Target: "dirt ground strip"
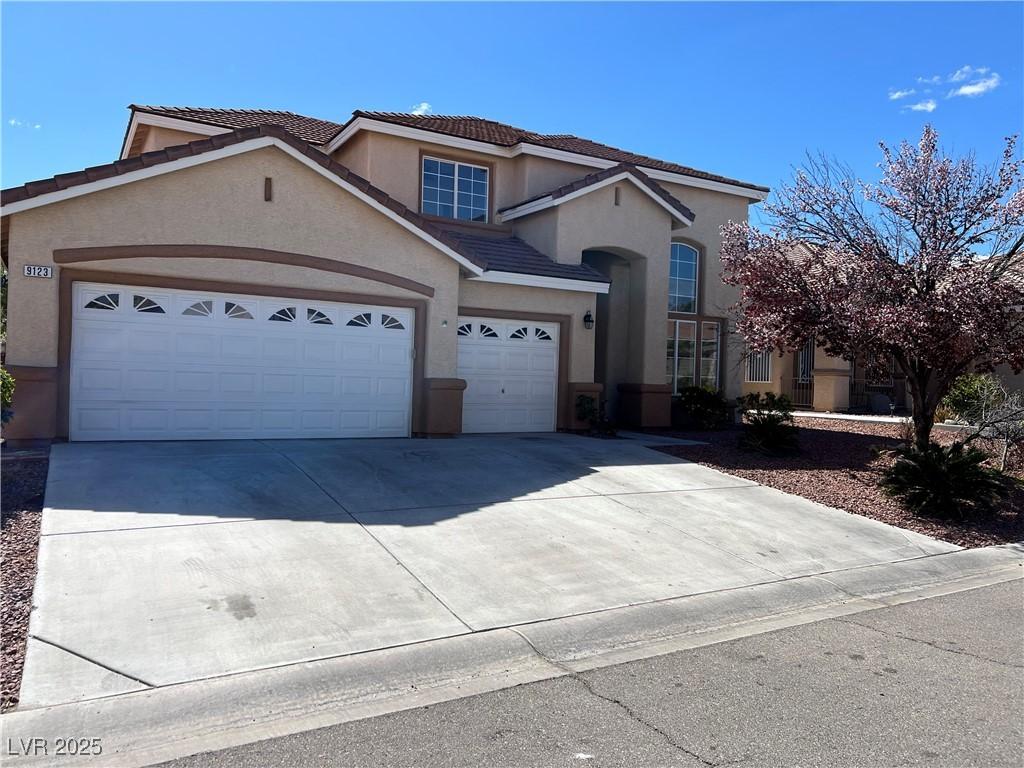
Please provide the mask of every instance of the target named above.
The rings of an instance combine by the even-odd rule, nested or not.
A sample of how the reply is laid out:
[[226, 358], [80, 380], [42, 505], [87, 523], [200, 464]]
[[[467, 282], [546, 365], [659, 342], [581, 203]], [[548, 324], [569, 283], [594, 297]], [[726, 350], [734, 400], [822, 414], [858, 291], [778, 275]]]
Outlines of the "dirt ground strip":
[[2, 512], [2, 533], [0, 537], [0, 650], [2, 654], [2, 667], [0, 671], [0, 711], [11, 709], [17, 704], [22, 672], [36, 570], [36, 562], [43, 502], [48, 468], [48, 457], [44, 451], [4, 457], [0, 463], [0, 508]]
[[[784, 457], [770, 457], [738, 448], [738, 428], [707, 432], [668, 432], [670, 436], [706, 441], [709, 445], [667, 446], [660, 449], [670, 454], [824, 504], [925, 534], [964, 547], [978, 547], [1024, 540], [1024, 486], [1020, 487], [993, 518], [967, 523], [927, 519], [915, 516], [900, 507], [897, 502], [882, 493], [877, 484], [882, 472], [894, 459], [885, 451], [899, 444], [902, 430], [900, 425], [847, 420], [798, 418], [800, 454]], [[1024, 478], [1024, 461], [1020, 455], [1011, 455], [1008, 469], [1015, 477]], [[946, 445], [953, 441], [954, 433], [936, 429], [932, 438]], [[994, 454], [1001, 446], [978, 444]]]

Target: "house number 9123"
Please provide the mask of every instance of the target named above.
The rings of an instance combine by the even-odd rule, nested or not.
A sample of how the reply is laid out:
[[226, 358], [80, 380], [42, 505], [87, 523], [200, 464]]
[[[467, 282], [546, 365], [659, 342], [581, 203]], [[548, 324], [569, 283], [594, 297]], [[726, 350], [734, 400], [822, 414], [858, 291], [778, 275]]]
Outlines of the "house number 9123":
[[29, 265], [24, 265], [24, 275], [28, 277], [41, 278], [53, 278], [53, 267], [49, 266]]

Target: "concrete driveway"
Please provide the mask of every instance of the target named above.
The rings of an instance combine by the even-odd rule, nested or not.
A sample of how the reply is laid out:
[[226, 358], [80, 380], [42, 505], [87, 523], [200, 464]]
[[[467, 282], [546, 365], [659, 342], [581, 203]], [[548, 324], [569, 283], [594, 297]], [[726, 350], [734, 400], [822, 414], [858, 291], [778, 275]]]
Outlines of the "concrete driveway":
[[66, 444], [52, 447], [34, 611], [22, 692], [22, 707], [35, 707], [368, 651], [502, 627], [951, 551], [957, 547], [826, 507], [653, 451], [637, 440], [600, 440], [559, 434], [432, 440], [388, 440]]

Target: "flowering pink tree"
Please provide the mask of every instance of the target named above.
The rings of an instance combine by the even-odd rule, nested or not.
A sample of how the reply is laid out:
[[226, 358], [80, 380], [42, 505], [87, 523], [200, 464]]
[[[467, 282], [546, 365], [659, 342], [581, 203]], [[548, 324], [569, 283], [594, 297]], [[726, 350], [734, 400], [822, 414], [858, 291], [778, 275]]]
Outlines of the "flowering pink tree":
[[972, 156], [955, 159], [941, 153], [936, 132], [929, 125], [916, 146], [904, 142], [897, 151], [882, 145], [881, 181], [875, 185], [857, 180], [847, 168], [825, 158], [811, 159], [765, 208], [771, 222], [767, 233], [733, 221], [723, 228], [723, 280], [741, 289], [736, 311], [738, 329], [753, 350], [796, 350], [811, 336], [831, 355], [849, 360], [862, 359], [878, 369], [890, 359], [905, 377], [912, 398], [916, 448], [927, 448], [937, 406], [956, 378], [968, 370], [988, 370], [1004, 362], [1019, 372], [1024, 366], [1024, 191], [1021, 160], [1015, 158], [1015, 140], [1008, 138], [1002, 160], [992, 168], [979, 165]]

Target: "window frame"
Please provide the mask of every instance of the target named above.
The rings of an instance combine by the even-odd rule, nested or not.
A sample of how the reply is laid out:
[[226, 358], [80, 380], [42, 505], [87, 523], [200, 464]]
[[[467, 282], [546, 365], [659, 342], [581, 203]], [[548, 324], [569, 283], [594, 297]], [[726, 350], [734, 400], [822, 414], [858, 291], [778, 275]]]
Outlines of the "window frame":
[[[768, 384], [772, 383], [772, 359], [774, 356], [772, 350], [767, 350], [762, 352], [747, 352], [745, 364], [745, 372], [744, 383]], [[763, 379], [753, 378], [751, 374], [752, 364], [761, 375], [768, 377]]]
[[717, 392], [721, 387], [721, 356], [722, 350], [721, 323], [713, 320], [702, 320], [700, 324], [699, 354], [697, 358], [700, 364], [697, 373], [697, 386], [704, 387], [704, 345], [710, 342], [705, 337], [705, 332], [708, 326], [714, 326], [714, 362], [713, 373], [714, 377], [712, 385]]
[[[441, 219], [469, 224], [490, 224], [494, 173], [494, 165], [477, 162], [471, 162], [452, 157], [445, 157], [421, 151], [420, 158], [419, 210], [422, 215], [437, 217]], [[437, 213], [426, 212], [424, 208], [425, 203], [424, 192], [425, 160], [454, 165], [453, 208], [453, 217], [447, 217]], [[459, 165], [486, 171], [486, 188], [484, 214], [485, 218], [481, 221], [473, 219], [462, 219], [458, 217], [459, 173]]]
[[[724, 324], [724, 320], [720, 318], [711, 318], [697, 317], [692, 319], [668, 318], [666, 327], [667, 333], [666, 343], [672, 345], [672, 356], [666, 355], [666, 373], [672, 396], [678, 395], [682, 386], [705, 386], [703, 379], [704, 345], [712, 340], [704, 338], [705, 329], [710, 326], [715, 328], [714, 343], [715, 347], [714, 358], [714, 380], [710, 384], [716, 390], [721, 390], [723, 377], [723, 351], [725, 347], [722, 336]], [[680, 363], [682, 359], [679, 354], [680, 328], [684, 324], [692, 329], [692, 364], [689, 377], [680, 375]], [[672, 372], [670, 376], [667, 368], [671, 360]], [[687, 378], [687, 383], [680, 384], [681, 378]]]
[[[669, 265], [668, 302], [670, 315], [674, 314], [691, 316], [700, 314], [700, 291], [701, 287], [700, 274], [703, 257], [701, 248], [695, 244], [679, 240], [674, 240], [670, 242]], [[687, 279], [685, 278], [672, 278], [672, 266], [674, 258], [673, 249], [677, 246], [690, 249], [694, 254], [694, 291], [692, 299], [693, 303], [692, 311], [673, 308], [672, 303], [673, 296], [684, 298], [681, 294], [672, 294], [672, 279]]]
[[[688, 320], [668, 319], [668, 323], [672, 329], [672, 333], [668, 340], [672, 343], [673, 357], [672, 356], [673, 365], [671, 379], [669, 383], [672, 389], [671, 396], [679, 395], [680, 367], [680, 360], [679, 349], [680, 337], [679, 330], [681, 325], [685, 324], [693, 327], [693, 337], [691, 341], [693, 348], [693, 352], [690, 381], [693, 387], [698, 380], [698, 366], [700, 359], [700, 355], [697, 320]], [[666, 356], [666, 362], [670, 359]]]

